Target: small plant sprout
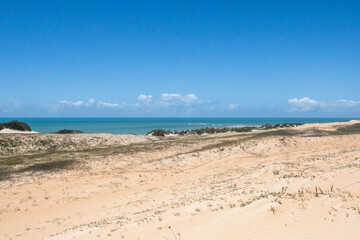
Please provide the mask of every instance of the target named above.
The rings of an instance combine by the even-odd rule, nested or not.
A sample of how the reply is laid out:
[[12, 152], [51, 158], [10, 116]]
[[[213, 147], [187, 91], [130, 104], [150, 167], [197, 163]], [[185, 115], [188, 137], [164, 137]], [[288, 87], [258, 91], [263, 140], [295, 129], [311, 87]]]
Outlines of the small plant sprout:
[[172, 227], [170, 226], [168, 226], [168, 230], [169, 228], [172, 233], [175, 239], [176, 240], [181, 240], [181, 238], [180, 233], [177, 233], [177, 236], [172, 229]]
[[270, 208], [270, 212], [271, 212], [275, 215], [276, 210], [273, 206]]

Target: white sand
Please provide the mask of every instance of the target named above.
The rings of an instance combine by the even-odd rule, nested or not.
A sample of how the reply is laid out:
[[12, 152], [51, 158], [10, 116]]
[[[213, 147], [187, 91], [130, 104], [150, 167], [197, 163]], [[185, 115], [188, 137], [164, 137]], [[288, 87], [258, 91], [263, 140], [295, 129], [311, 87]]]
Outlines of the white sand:
[[0, 134], [3, 133], [13, 133], [28, 134], [37, 133], [39, 132], [31, 131], [22, 131], [16, 130], [5, 128], [1, 130], [0, 129]]
[[[153, 240], [159, 239], [178, 240], [254, 240], [259, 239], [282, 240], [296, 239], [337, 240], [360, 239], [360, 133], [354, 135], [314, 137], [294, 136], [290, 137], [274, 136], [246, 141], [238, 141], [224, 147], [217, 147], [196, 152], [192, 150], [204, 146], [195, 139], [206, 138], [206, 142], [217, 143], [226, 135], [176, 138], [178, 144], [166, 145], [166, 148], [150, 149], [127, 155], [114, 155], [104, 158], [89, 159], [85, 169], [78, 168], [62, 173], [46, 173], [48, 178], [37, 178], [33, 174], [30, 179], [26, 174], [17, 176], [15, 184], [0, 183], [0, 239], [130, 239]], [[340, 123], [336, 124], [320, 124], [301, 126], [300, 129], [312, 129], [316, 128], [333, 130], [337, 125], [347, 125], [353, 123]], [[182, 145], [181, 140], [190, 141], [190, 145]], [[167, 144], [166, 140], [155, 145]]]

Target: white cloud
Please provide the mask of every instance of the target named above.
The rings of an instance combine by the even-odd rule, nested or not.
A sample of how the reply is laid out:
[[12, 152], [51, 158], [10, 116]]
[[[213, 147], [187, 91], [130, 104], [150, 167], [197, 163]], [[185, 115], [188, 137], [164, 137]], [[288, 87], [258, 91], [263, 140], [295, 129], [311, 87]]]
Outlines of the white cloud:
[[318, 106], [322, 104], [322, 103], [312, 99], [305, 97], [301, 99], [297, 98], [289, 99], [288, 101], [292, 106], [292, 111], [310, 111], [314, 109]]
[[137, 99], [140, 101], [141, 101], [148, 105], [151, 103], [153, 98], [152, 95], [150, 95], [140, 94]]
[[125, 103], [125, 102], [102, 101], [91, 98], [77, 101], [63, 100], [47, 104], [43, 104], [42, 107], [52, 113], [64, 111], [70, 112], [76, 110], [82, 111], [81, 113], [88, 111], [95, 111], [94, 112], [107, 109], [114, 109], [118, 113], [122, 111], [127, 114], [137, 114], [141, 115], [142, 113], [149, 114], [151, 113], [160, 115], [167, 114], [171, 115], [188, 114], [193, 112], [200, 113], [221, 111], [219, 112], [227, 111], [231, 111], [238, 108], [237, 104], [222, 105], [222, 104], [204, 100], [200, 100], [195, 94], [191, 93], [186, 94], [174, 93], [164, 93], [158, 96], [154, 96], [149, 94], [141, 94], [132, 102]]
[[356, 108], [360, 108], [360, 101], [347, 100], [343, 99], [335, 101], [329, 101], [327, 102], [323, 101], [319, 101], [305, 97], [300, 99], [296, 98], [290, 99], [288, 101], [291, 105], [291, 111], [303, 111], [301, 112], [309, 111], [318, 110], [330, 112], [337, 112], [348, 109]]
[[96, 108], [94, 107], [101, 108], [119, 108], [123, 107], [124, 104], [115, 103], [111, 103], [107, 102], [97, 101], [93, 98], [90, 98], [86, 101], [74, 101], [62, 100], [55, 103], [47, 104], [43, 104], [42, 107], [47, 109], [51, 112], [56, 112], [62, 109], [74, 107], [81, 108], [85, 107], [88, 108]]
[[336, 101], [336, 104], [342, 107], [349, 108], [356, 107], [360, 106], [360, 101], [356, 101], [348, 100], [341, 99], [341, 100]]
[[165, 101], [168, 101], [180, 99], [182, 96], [181, 94], [171, 94], [165, 93], [161, 95], [161, 99]]
[[109, 102], [97, 101], [93, 98], [90, 98], [84, 101], [81, 100], [77, 101], [63, 100], [55, 102], [57, 103], [44, 104], [41, 106], [47, 109], [51, 112], [56, 112], [62, 109], [73, 107], [100, 108], [112, 108], [125, 109], [131, 111], [150, 111], [156, 109], [160, 109], [170, 107], [184, 107], [183, 111], [184, 110], [188, 110], [197, 104], [200, 104], [200, 102], [195, 94], [189, 94], [183, 95], [176, 93], [165, 93], [156, 98], [151, 95], [141, 94], [137, 97], [138, 102], [130, 103], [123, 103]]
[[237, 104], [229, 104], [228, 109], [229, 110], [233, 110], [237, 108]]
[[[58, 105], [53, 105], [49, 107], [52, 107], [53, 109], [57, 109], [60, 107], [70, 106], [74, 106], [78, 107], [83, 106], [89, 107], [94, 105], [96, 102], [94, 98], [90, 98], [86, 101], [88, 102], [80, 101], [76, 101], [76, 102], [65, 100], [58, 101]], [[97, 104], [98, 107], [102, 107], [117, 108], [122, 107], [122, 105], [117, 103], [112, 103], [99, 101]]]
[[57, 102], [64, 105], [75, 106], [79, 106], [83, 105], [83, 101], [78, 101], [74, 102], [65, 100], [62, 100]]
[[121, 107], [121, 105], [117, 103], [111, 103], [101, 102], [100, 100], [99, 105], [100, 106], [102, 106], [112, 108], [117, 108]]
[[166, 107], [177, 106], [181, 107], [182, 106], [187, 107], [200, 103], [196, 95], [194, 94], [190, 94], [182, 95], [178, 93], [164, 93], [159, 97], [155, 98], [151, 95], [142, 94], [138, 96], [137, 100], [145, 104], [146, 108], [162, 108]]
[[197, 99], [196, 95], [192, 94], [188, 94], [184, 96], [183, 99], [185, 102], [190, 103], [194, 103], [198, 101], [198, 97]]
[[89, 98], [88, 101], [88, 105], [91, 105], [95, 103], [95, 99], [93, 98]]
[[195, 94], [191, 94], [183, 95], [177, 93], [175, 94], [174, 94], [165, 93], [161, 95], [161, 102], [165, 104], [166, 105], [188, 105], [193, 104], [198, 102], [198, 99], [196, 95]]
[[292, 99], [289, 99], [289, 102], [291, 103], [300, 104], [298, 103], [303, 104], [315, 104], [319, 103], [315, 100], [311, 99], [307, 97], [305, 97], [301, 99], [296, 98]]
[[145, 100], [152, 99], [152, 97], [153, 96], [149, 95], [140, 94], [137, 99], [139, 100], [143, 100], [141, 101]]

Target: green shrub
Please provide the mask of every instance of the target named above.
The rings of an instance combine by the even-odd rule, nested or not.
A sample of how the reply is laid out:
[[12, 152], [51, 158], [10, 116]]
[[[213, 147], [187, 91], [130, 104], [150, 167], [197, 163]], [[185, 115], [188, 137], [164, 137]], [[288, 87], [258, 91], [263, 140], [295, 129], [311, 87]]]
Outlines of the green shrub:
[[169, 134], [172, 132], [161, 129], [156, 129], [154, 130], [153, 130], [147, 133], [150, 135], [155, 136], [166, 136], [164, 135]]
[[76, 134], [83, 133], [82, 131], [78, 130], [71, 130], [67, 129], [63, 129], [56, 132], [54, 132], [52, 133], [59, 134]]
[[26, 131], [32, 131], [30, 126], [24, 122], [20, 122], [16, 120], [13, 120], [13, 121], [6, 123], [2, 123], [3, 127], [15, 130]]

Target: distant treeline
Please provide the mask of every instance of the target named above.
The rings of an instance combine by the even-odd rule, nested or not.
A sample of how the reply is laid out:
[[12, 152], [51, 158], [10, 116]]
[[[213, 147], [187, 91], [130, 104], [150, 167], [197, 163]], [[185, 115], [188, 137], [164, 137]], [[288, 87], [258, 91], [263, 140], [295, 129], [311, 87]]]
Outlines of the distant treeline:
[[259, 126], [249, 126], [237, 128], [205, 128], [189, 130], [176, 131], [176, 130], [172, 132], [168, 130], [158, 129], [153, 130], [147, 133], [148, 135], [157, 136], [163, 136], [171, 134], [180, 135], [192, 135], [213, 134], [217, 133], [234, 132], [251, 132], [254, 130], [267, 130], [280, 128], [289, 127], [293, 127], [298, 126], [303, 124], [299, 123], [288, 123], [276, 124], [272, 125], [273, 124], [267, 124]]

